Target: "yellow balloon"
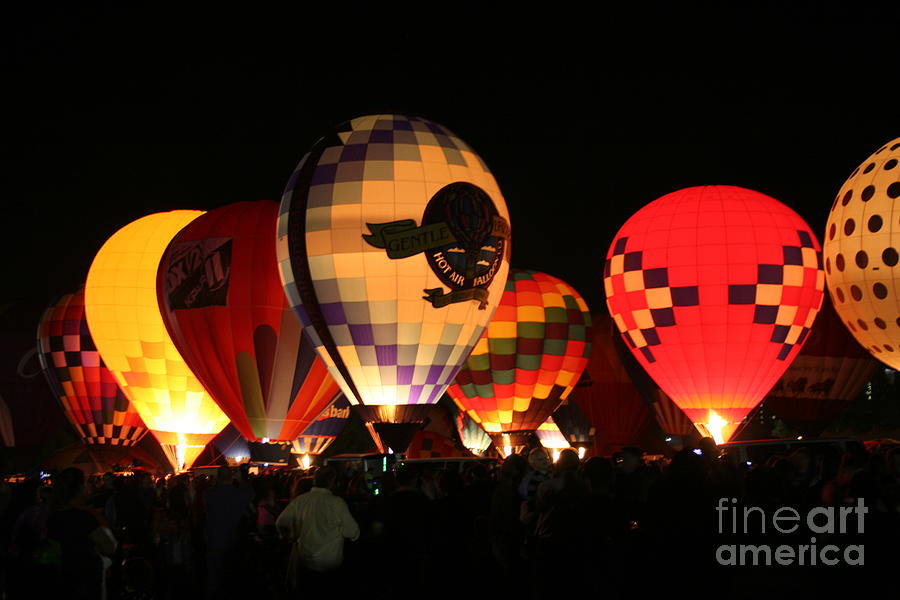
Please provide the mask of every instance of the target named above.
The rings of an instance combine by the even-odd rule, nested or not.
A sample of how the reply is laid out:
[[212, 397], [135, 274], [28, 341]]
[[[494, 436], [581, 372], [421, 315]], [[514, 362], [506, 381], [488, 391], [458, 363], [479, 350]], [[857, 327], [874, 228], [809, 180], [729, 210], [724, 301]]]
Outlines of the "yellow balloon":
[[827, 224], [824, 247], [826, 280], [837, 313], [861, 345], [881, 361], [895, 369], [900, 369], [900, 267], [898, 261], [900, 248], [900, 141], [899, 137], [883, 146], [861, 164], [844, 184], [834, 201]]
[[180, 210], [148, 215], [125, 226], [106, 241], [95, 257], [89, 271], [85, 288], [86, 319], [98, 351], [125, 394], [162, 446], [173, 465], [179, 470], [190, 466], [208, 442], [228, 424], [229, 420], [189, 369], [168, 334], [159, 309], [156, 286], [158, 264], [169, 242], [184, 226], [203, 213], [199, 211]]

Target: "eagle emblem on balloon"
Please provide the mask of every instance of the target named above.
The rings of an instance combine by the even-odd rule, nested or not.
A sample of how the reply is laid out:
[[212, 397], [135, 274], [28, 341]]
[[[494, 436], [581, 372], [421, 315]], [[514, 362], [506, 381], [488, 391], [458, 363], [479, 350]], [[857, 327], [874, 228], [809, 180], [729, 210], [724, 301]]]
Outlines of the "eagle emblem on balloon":
[[502, 217], [488, 194], [477, 186], [467, 182], [454, 182], [442, 188], [428, 201], [420, 228], [410, 219], [380, 224], [367, 224], [371, 233], [362, 236], [372, 246], [386, 249], [389, 258], [406, 258], [423, 251], [432, 272], [451, 290], [446, 293], [441, 287], [422, 290], [428, 295], [422, 297], [438, 309], [452, 303], [476, 300], [480, 310], [484, 310], [488, 302], [488, 287], [501, 266], [510, 230], [508, 222]]

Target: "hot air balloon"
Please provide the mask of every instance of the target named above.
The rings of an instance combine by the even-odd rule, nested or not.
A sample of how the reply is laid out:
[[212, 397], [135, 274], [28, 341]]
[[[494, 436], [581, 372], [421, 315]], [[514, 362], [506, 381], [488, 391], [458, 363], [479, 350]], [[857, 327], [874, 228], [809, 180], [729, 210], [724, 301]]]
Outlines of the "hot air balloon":
[[[539, 426], [535, 433], [541, 444], [546, 450], [550, 451], [553, 462], [558, 460], [562, 450], [571, 447], [566, 437], [559, 428], [552, 417], [548, 417], [546, 421]], [[583, 458], [584, 452], [582, 449], [581, 454]]]
[[491, 447], [493, 442], [491, 438], [478, 423], [471, 418], [462, 410], [458, 408], [452, 400], [446, 403], [456, 427], [457, 433], [463, 446], [475, 455], [482, 456]]
[[596, 428], [590, 421], [579, 406], [573, 401], [571, 395], [554, 411], [552, 419], [564, 437], [567, 443], [566, 447], [572, 447], [578, 450], [580, 458], [584, 458], [587, 450], [595, 445]]
[[[350, 415], [350, 406], [345, 396], [339, 393], [335, 398], [303, 431], [292, 443], [292, 453], [307, 458], [300, 461], [307, 460], [309, 455], [321, 455], [343, 430]], [[309, 468], [309, 464], [305, 464], [304, 468]]]
[[832, 206], [827, 223], [824, 249], [827, 281], [837, 313], [859, 343], [877, 358], [894, 369], [900, 368], [900, 241], [900, 137], [880, 148], [860, 165], [843, 185]]
[[826, 295], [822, 307], [803, 348], [761, 404], [759, 412], [768, 417], [774, 416], [805, 436], [817, 436], [859, 395], [878, 367], [878, 362], [853, 339]]
[[146, 434], [147, 429], [137, 412], [118, 386], [115, 378], [102, 361], [91, 336], [85, 316], [84, 291], [81, 287], [76, 293], [64, 295], [45, 311], [38, 326], [37, 342], [39, 362], [50, 386], [60, 403], [66, 416], [86, 444], [133, 446]]
[[598, 456], [608, 455], [625, 447], [636, 445], [650, 417], [648, 407], [623, 364], [617, 351], [618, 333], [614, 338], [612, 321], [606, 313], [593, 313], [592, 351], [585, 372], [585, 376], [573, 390], [568, 401], [578, 407], [595, 431], [593, 453]]
[[160, 261], [157, 286], [160, 308], [171, 338], [185, 362], [247, 441], [293, 442], [333, 400], [339, 388], [305, 335], [282, 290], [275, 253], [275, 228], [279, 205], [272, 201], [235, 203], [215, 209], [193, 220], [174, 237]]
[[416, 459], [441, 458], [455, 458], [469, 456], [466, 452], [456, 446], [456, 442], [451, 438], [432, 431], [420, 430], [414, 434], [406, 454], [407, 458]]
[[465, 143], [441, 125], [420, 118], [395, 115], [373, 115], [353, 119], [317, 143], [290, 178], [282, 201], [278, 224], [278, 260], [286, 294], [316, 348], [349, 401], [354, 404], [373, 434], [396, 451], [404, 450], [416, 428], [424, 423], [425, 406], [436, 403], [479, 338], [500, 300], [508, 269], [510, 227], [507, 207], [491, 172]]
[[163, 322], [158, 303], [156, 287], [159, 262], [168, 244], [178, 231], [202, 213], [183, 210], [148, 215], [126, 225], [105, 242], [95, 257], [89, 271], [85, 288], [85, 303], [87, 323], [101, 357], [132, 404], [162, 446], [174, 468], [179, 470], [190, 466], [206, 444], [228, 424], [228, 419], [189, 369], [173, 343]]
[[824, 281], [819, 243], [806, 223], [793, 210], [774, 199], [754, 191], [732, 186], [708, 186], [684, 189], [661, 197], [638, 211], [621, 228], [610, 247], [604, 269], [604, 282], [608, 306], [619, 330], [639, 362], [693, 422], [721, 442], [727, 440], [778, 379], [802, 347], [822, 300]]
[[536, 271], [511, 269], [504, 293], [495, 316], [448, 391], [456, 404], [489, 433], [498, 448], [526, 446], [528, 436], [540, 426], [569, 394], [581, 376], [591, 351], [590, 335], [591, 319], [585, 302], [573, 288], [558, 278]]

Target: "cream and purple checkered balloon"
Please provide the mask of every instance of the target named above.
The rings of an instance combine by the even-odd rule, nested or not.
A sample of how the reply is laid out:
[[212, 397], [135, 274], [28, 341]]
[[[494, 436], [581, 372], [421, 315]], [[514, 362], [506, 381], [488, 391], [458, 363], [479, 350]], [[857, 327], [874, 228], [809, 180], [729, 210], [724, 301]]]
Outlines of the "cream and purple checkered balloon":
[[351, 403], [374, 405], [432, 404], [438, 400], [481, 335], [500, 300], [508, 270], [509, 244], [509, 213], [495, 180], [480, 158], [464, 142], [442, 126], [421, 118], [393, 115], [373, 115], [353, 119], [317, 143], [292, 174], [282, 199], [277, 231], [280, 271], [288, 299], [327, 366]]

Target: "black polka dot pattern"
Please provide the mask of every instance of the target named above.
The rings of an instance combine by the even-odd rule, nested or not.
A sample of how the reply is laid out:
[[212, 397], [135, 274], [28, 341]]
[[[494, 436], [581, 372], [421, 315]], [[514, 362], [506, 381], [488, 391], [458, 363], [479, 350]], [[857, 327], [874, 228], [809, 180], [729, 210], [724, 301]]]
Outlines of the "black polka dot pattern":
[[889, 366], [900, 370], [900, 255], [900, 159], [900, 137], [883, 145], [858, 166], [833, 198], [825, 229], [824, 262], [827, 284], [841, 319], [860, 344]]
[[867, 202], [874, 196], [875, 190], [875, 186], [870, 185], [863, 189], [861, 195], [861, 199], [863, 202]]

